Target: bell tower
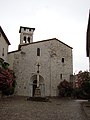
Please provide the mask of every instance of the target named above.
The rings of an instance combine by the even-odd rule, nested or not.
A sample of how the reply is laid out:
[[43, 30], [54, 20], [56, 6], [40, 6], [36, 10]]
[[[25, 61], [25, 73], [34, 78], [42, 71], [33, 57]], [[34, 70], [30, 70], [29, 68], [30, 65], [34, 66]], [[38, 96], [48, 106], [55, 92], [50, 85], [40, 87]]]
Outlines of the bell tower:
[[20, 31], [19, 29], [20, 37], [20, 44], [22, 45], [23, 44], [32, 43], [33, 41], [33, 33], [35, 29], [35, 28], [24, 27], [20, 26]]

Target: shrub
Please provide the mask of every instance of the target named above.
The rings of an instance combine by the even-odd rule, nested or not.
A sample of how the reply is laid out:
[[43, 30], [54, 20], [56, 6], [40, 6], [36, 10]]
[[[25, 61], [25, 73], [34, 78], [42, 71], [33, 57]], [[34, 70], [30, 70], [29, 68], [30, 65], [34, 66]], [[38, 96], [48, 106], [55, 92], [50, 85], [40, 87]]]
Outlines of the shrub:
[[90, 80], [85, 80], [87, 81], [84, 81], [81, 87], [84, 95], [86, 97], [89, 99], [90, 99]]
[[78, 98], [81, 98], [90, 99], [90, 77], [89, 72], [85, 71], [84, 72], [80, 71], [77, 75], [78, 87], [79, 88], [75, 88], [74, 91], [74, 96]]
[[2, 93], [2, 95], [10, 95], [14, 93], [15, 86], [16, 84], [14, 72], [8, 68], [8, 66], [9, 64], [5, 62], [3, 61], [5, 60], [0, 59], [0, 66], [1, 64], [0, 71], [0, 90]]
[[59, 96], [62, 97], [70, 97], [72, 95], [73, 89], [71, 85], [68, 81], [64, 80], [65, 81], [60, 82], [59, 86], [58, 84]]

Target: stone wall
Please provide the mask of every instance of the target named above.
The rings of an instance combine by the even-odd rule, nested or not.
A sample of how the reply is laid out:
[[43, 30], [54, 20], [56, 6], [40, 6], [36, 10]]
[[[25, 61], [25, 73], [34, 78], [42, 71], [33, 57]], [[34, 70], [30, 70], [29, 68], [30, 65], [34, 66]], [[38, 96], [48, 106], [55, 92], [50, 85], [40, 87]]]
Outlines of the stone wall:
[[[38, 42], [29, 44], [30, 45], [21, 46], [21, 50], [18, 52], [10, 53], [8, 57], [10, 64], [11, 62], [11, 67], [15, 72], [16, 76], [17, 86], [16, 90], [18, 95], [31, 96], [33, 96], [32, 91], [33, 93], [33, 81], [37, 78], [34, 76], [37, 76], [37, 69], [38, 71], [37, 65], [39, 61], [40, 67], [40, 86], [42, 94], [42, 96], [57, 96], [58, 92], [57, 87], [60, 82], [61, 81], [65, 79], [68, 81], [70, 80], [70, 75], [73, 74], [72, 56], [72, 49], [66, 45], [59, 41], [55, 39], [56, 40], [51, 40]], [[37, 56], [37, 48], [40, 48], [40, 57]]]

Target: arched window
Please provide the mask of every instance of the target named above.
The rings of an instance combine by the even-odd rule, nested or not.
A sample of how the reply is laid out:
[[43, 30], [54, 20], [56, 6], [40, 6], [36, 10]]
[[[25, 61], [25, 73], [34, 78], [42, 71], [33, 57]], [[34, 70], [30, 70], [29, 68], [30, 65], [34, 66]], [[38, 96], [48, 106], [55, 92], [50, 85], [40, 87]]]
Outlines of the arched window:
[[30, 44], [30, 37], [28, 37], [28, 41]]
[[26, 36], [24, 36], [24, 41], [26, 44]]
[[37, 56], [40, 56], [40, 48], [37, 48]]

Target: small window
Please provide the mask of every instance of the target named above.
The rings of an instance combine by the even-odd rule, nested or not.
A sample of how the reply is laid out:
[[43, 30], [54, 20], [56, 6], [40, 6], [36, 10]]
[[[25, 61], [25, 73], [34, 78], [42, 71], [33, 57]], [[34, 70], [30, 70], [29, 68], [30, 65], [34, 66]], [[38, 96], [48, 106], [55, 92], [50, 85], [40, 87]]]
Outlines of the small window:
[[60, 78], [62, 81], [62, 74], [60, 74]]
[[64, 58], [62, 58], [62, 63], [64, 63]]
[[28, 41], [30, 44], [30, 37], [28, 37]]
[[2, 56], [4, 56], [4, 49], [3, 47]]
[[24, 36], [24, 41], [26, 44], [26, 36]]
[[37, 48], [37, 56], [40, 56], [40, 48]]

